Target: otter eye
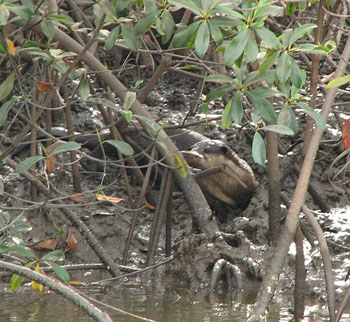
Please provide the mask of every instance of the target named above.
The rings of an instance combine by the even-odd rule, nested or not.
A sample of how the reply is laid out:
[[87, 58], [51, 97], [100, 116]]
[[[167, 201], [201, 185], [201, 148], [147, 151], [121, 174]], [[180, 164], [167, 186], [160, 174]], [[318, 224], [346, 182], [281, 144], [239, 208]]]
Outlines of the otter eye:
[[204, 148], [204, 153], [206, 154], [210, 154], [210, 149], [208, 148]]

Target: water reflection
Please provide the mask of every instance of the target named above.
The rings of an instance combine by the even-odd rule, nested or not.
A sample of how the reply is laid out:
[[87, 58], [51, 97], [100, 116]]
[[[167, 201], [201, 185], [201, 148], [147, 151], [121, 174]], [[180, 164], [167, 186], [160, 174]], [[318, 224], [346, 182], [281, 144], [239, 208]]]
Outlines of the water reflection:
[[[243, 302], [236, 302], [228, 295], [224, 293], [208, 295], [206, 291], [191, 292], [187, 289], [178, 286], [168, 287], [164, 285], [155, 287], [154, 283], [138, 280], [131, 283], [105, 289], [84, 290], [88, 295], [113, 306], [156, 321], [171, 322], [213, 321], [217, 322], [232, 321], [245, 321], [250, 312], [252, 304], [244, 302], [244, 297], [242, 298]], [[0, 321], [32, 322], [51, 321], [49, 322], [75, 321], [79, 322], [92, 321], [83, 311], [68, 301], [52, 292], [37, 293], [32, 291], [30, 286], [24, 287], [18, 292], [14, 293], [8, 288], [8, 284], [1, 284]], [[283, 303], [276, 303], [271, 306], [268, 321], [289, 321], [293, 318], [289, 311], [291, 306], [288, 301]], [[123, 322], [132, 322], [141, 320], [113, 311], [107, 310], [114, 321]]]

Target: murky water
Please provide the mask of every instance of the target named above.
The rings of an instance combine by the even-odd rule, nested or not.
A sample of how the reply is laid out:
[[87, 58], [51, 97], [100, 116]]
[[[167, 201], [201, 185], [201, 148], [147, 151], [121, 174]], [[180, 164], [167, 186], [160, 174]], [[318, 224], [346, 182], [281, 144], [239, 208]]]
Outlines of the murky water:
[[[206, 292], [191, 293], [186, 289], [178, 287], [167, 288], [157, 287], [139, 281], [107, 289], [83, 290], [90, 296], [98, 300], [118, 308], [155, 321], [170, 322], [216, 321], [220, 322], [229, 321], [245, 321], [251, 309], [251, 304], [244, 303], [245, 299], [241, 297], [235, 300], [224, 294], [205, 294]], [[37, 293], [31, 290], [30, 286], [21, 287], [20, 291], [15, 293], [10, 290], [7, 284], [2, 284], [0, 294], [0, 321], [32, 322], [51, 321], [49, 322], [75, 321], [79, 322], [92, 321], [83, 311], [60, 296], [52, 292]], [[280, 303], [275, 303], [271, 306], [267, 321], [292, 321], [292, 316], [289, 310], [291, 305], [288, 299]], [[308, 305], [306, 312], [308, 317], [303, 321], [327, 321], [327, 311], [323, 305]], [[124, 322], [140, 321], [139, 319], [108, 309], [110, 315], [113, 321]], [[350, 321], [349, 314], [341, 321]]]

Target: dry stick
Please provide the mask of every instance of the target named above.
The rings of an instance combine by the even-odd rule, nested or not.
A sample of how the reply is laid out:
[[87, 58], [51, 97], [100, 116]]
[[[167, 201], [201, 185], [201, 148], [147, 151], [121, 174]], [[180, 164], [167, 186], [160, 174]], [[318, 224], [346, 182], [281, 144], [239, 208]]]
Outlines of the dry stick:
[[[101, 105], [103, 104], [97, 104], [97, 106], [102, 116], [105, 125], [109, 127], [113, 138], [119, 140], [120, 140], [121, 137], [117, 127], [115, 125], [113, 121], [113, 117], [111, 113], [110, 108], [107, 112], [106, 109]], [[128, 199], [131, 209], [135, 208], [131, 193], [131, 189], [129, 181], [127, 176], [127, 172], [123, 158], [121, 155], [119, 150], [117, 150], [118, 156], [120, 160], [122, 160], [123, 171], [123, 175], [127, 190], [128, 195]], [[137, 170], [137, 165], [134, 159], [130, 159], [127, 163], [135, 167], [136, 168], [132, 169], [133, 172], [138, 180], [142, 183], [144, 179], [142, 172], [138, 168]], [[92, 94], [95, 94], [95, 90], [92, 86], [91, 89]], [[101, 149], [103, 148], [102, 146]]]
[[[312, 59], [310, 81], [310, 91], [311, 95], [310, 106], [314, 109], [316, 105], [319, 68], [320, 54], [312, 54]], [[325, 6], [325, 0], [320, 0], [319, 2], [317, 22], [318, 27], [316, 29], [316, 33], [314, 43], [317, 45], [322, 42], [324, 13], [323, 7]], [[306, 121], [306, 127], [304, 133], [304, 140], [303, 153], [305, 154], [308, 149], [310, 142], [313, 130], [313, 126], [314, 122], [310, 116], [307, 116]]]
[[[69, 136], [68, 141], [75, 141], [74, 136], [74, 125], [73, 121], [71, 108], [68, 93], [68, 89], [64, 86], [63, 91], [64, 99], [66, 103], [65, 104], [65, 111], [66, 121], [68, 133]], [[74, 191], [75, 192], [81, 193], [82, 192], [81, 185], [81, 180], [79, 168], [77, 153], [76, 151], [70, 151], [70, 158], [71, 162], [73, 183]], [[75, 90], [77, 90], [78, 86], [80, 85], [83, 78], [82, 76], [80, 83], [76, 88]], [[73, 93], [72, 97], [75, 94]]]
[[305, 296], [305, 287], [306, 289], [305, 283], [306, 277], [305, 260], [303, 246], [303, 235], [299, 226], [296, 231], [295, 238], [294, 237], [296, 247], [295, 270], [295, 276], [294, 299], [294, 315], [295, 321], [300, 321], [304, 318]]
[[0, 162], [10, 154], [20, 143], [23, 139], [26, 134], [31, 130], [32, 126], [33, 125], [34, 125], [39, 118], [43, 112], [43, 109], [40, 109], [35, 112], [35, 113], [28, 124], [24, 127], [20, 134], [16, 136], [12, 143], [5, 151], [1, 153], [0, 158]]
[[171, 177], [171, 173], [167, 167], [163, 173], [161, 185], [160, 190], [160, 195], [154, 216], [154, 220], [153, 221], [151, 230], [147, 256], [146, 262], [146, 266], [154, 265], [154, 258], [159, 240], [159, 238], [164, 217], [169, 199], [171, 199], [171, 195], [170, 195], [172, 183]]
[[[137, 208], [141, 208], [145, 200], [145, 196], [147, 188], [149, 184], [150, 178], [152, 171], [153, 166], [151, 165], [152, 161], [155, 157], [155, 155], [156, 151], [155, 146], [153, 146], [151, 155], [150, 164], [146, 172], [144, 182], [143, 182], [139, 198], [136, 206]], [[127, 261], [128, 254], [130, 247], [131, 242], [136, 225], [138, 216], [140, 212], [140, 209], [139, 211], [135, 211], [132, 220], [126, 242], [123, 255], [122, 264], [125, 265]]]
[[[288, 253], [289, 246], [293, 239], [298, 223], [298, 218], [301, 208], [304, 203], [311, 173], [313, 164], [317, 153], [319, 144], [323, 133], [322, 129], [317, 124], [314, 131], [301, 170], [300, 175], [287, 216], [281, 235], [273, 253], [275, 254], [268, 269], [257, 298], [260, 300], [255, 305], [253, 313], [248, 321], [259, 321], [265, 310], [275, 290], [279, 275], [282, 270], [285, 259]], [[348, 37], [342, 56], [339, 62], [338, 67], [335, 73], [335, 78], [343, 76], [350, 58], [350, 37]], [[324, 101], [321, 114], [326, 121], [327, 121], [338, 88], [331, 88], [328, 91]], [[334, 312], [330, 312], [330, 319], [334, 322]]]
[[[282, 217], [280, 205], [281, 204], [280, 197], [281, 186], [280, 177], [281, 179], [280, 170], [280, 164], [278, 154], [278, 134], [271, 131], [267, 131], [265, 136], [266, 140], [268, 163], [268, 193], [269, 207], [268, 211], [269, 217], [269, 242], [276, 242], [281, 232], [281, 221]], [[277, 123], [275, 122], [267, 122], [267, 125]]]
[[[320, 207], [321, 211], [326, 213], [330, 211], [329, 207], [321, 197], [317, 191], [312, 184], [309, 183], [308, 190], [309, 193], [313, 199], [316, 204]], [[287, 154], [287, 150], [284, 144], [280, 141], [279, 140], [278, 150], [281, 154], [285, 155]], [[296, 164], [295, 163], [292, 167], [293, 172], [296, 176], [298, 178], [300, 174], [300, 167]], [[287, 176], [292, 174], [289, 170], [287, 174]], [[283, 179], [282, 182], [284, 181]]]
[[[329, 207], [326, 203], [321, 197], [320, 195], [314, 187], [313, 185], [309, 184], [308, 191], [311, 196], [316, 204], [319, 206], [321, 211], [326, 213], [330, 212], [330, 208]], [[300, 168], [296, 163], [293, 167], [293, 171], [297, 177], [299, 176], [300, 172]]]
[[[131, 186], [125, 165], [125, 161], [123, 160], [123, 156], [121, 152], [117, 149], [117, 153], [119, 160], [120, 160], [123, 167], [123, 176], [125, 185], [127, 190], [128, 198], [129, 203], [131, 208], [133, 209], [135, 208], [134, 201], [132, 195], [132, 191]], [[111, 125], [110, 128], [113, 139], [118, 140], [122, 140], [122, 138], [116, 126]], [[105, 124], [107, 125], [112, 124], [113, 122], [113, 118], [112, 109], [108, 107], [107, 111], [108, 115], [108, 123]], [[101, 108], [103, 109], [102, 105]]]
[[[305, 264], [305, 260], [303, 248], [303, 234], [299, 224], [295, 234], [294, 240], [296, 247], [295, 270], [294, 300], [294, 317], [296, 322], [302, 319], [304, 315], [305, 299], [305, 283], [306, 275]], [[288, 209], [290, 206], [290, 202], [287, 196], [283, 193], [280, 194], [283, 203], [284, 203]]]
[[335, 321], [335, 295], [334, 278], [332, 269], [331, 258], [327, 244], [327, 240], [324, 236], [322, 229], [320, 225], [313, 215], [311, 211], [303, 204], [302, 210], [306, 217], [308, 221], [311, 225], [316, 235], [319, 242], [320, 251], [322, 256], [325, 277], [326, 283], [327, 294], [328, 308], [330, 316], [330, 321]]
[[[34, 115], [31, 119], [29, 124], [26, 125], [19, 135], [17, 135], [15, 139], [11, 145], [0, 155], [0, 162], [11, 153], [35, 124], [43, 112], [43, 109], [39, 109]], [[87, 52], [89, 48], [96, 39], [93, 37], [85, 47], [79, 45], [80, 49], [77, 53], [77, 56], [61, 77], [56, 87], [57, 92], [66, 80], [69, 74], [77, 63], [82, 59]], [[40, 20], [36, 20], [28, 23], [29, 25], [27, 26], [28, 30], [31, 26], [37, 31], [43, 33], [40, 26], [38, 24]], [[63, 36], [65, 34], [62, 32]]]
[[172, 207], [173, 199], [172, 195], [173, 187], [173, 177], [171, 171], [169, 181], [172, 181], [168, 184], [170, 185], [170, 190], [169, 195], [171, 196], [169, 199], [167, 204], [165, 226], [165, 255], [166, 257], [170, 257], [172, 248], [171, 242], [172, 238]]
[[347, 290], [339, 307], [337, 313], [336, 317], [335, 322], [339, 322], [341, 319], [343, 313], [349, 301], [350, 297], [350, 285], [347, 289]]
[[[104, 264], [106, 268], [111, 274], [113, 276], [117, 276], [119, 273], [119, 269], [90, 230], [80, 219], [77, 215], [67, 208], [64, 207], [64, 203], [60, 200], [56, 200], [55, 202], [58, 206], [58, 208], [74, 226], [86, 239], [91, 248], [95, 251], [96, 254]], [[26, 179], [37, 187], [39, 191], [45, 195], [45, 196], [49, 196], [50, 192], [43, 184], [39, 179], [32, 175], [28, 171], [22, 174]], [[6, 163], [14, 169], [17, 167], [17, 163], [10, 158], [6, 158]]]
[[[153, 74], [151, 79], [140, 94], [137, 96], [137, 100], [142, 104], [146, 99], [153, 88], [155, 87], [159, 80], [167, 69], [171, 66], [172, 58], [170, 55], [164, 54], [163, 53], [162, 58], [160, 64], [154, 74]], [[180, 23], [187, 23], [191, 15], [191, 11], [186, 9], [185, 13]], [[172, 48], [172, 42], [168, 47]]]
[[[177, 170], [173, 172], [191, 208], [192, 220], [199, 230], [207, 235], [209, 239], [214, 239], [218, 228], [215, 221], [208, 221], [208, 219], [211, 215], [211, 211], [207, 202], [199, 186], [190, 174], [184, 179]], [[84, 60], [91, 70], [98, 71], [97, 76], [101, 78], [122, 100], [124, 100], [127, 90], [123, 84], [109, 71], [105, 67], [100, 61], [89, 52], [86, 52], [84, 56]], [[166, 133], [162, 130], [160, 135], [167, 138], [162, 140], [162, 144], [156, 143], [159, 150], [164, 157], [167, 164], [173, 167], [175, 166], [174, 158], [170, 155], [173, 153], [181, 157], [185, 165], [187, 164], [171, 139], [167, 137]], [[58, 41], [63, 48], [80, 54], [83, 49], [83, 47], [62, 31], [56, 28], [54, 39], [54, 41]], [[153, 121], [152, 115], [144, 109], [142, 105], [136, 100], [131, 107], [131, 111], [134, 113], [145, 117], [151, 121]], [[139, 121], [144, 128], [149, 128], [148, 122]], [[40, 25], [36, 25], [32, 28], [39, 32], [42, 32]]]
[[53, 278], [45, 275], [41, 273], [38, 273], [28, 268], [18, 265], [12, 263], [6, 262], [0, 260], [0, 268], [1, 268], [12, 273], [15, 273], [19, 275], [35, 281], [38, 283], [46, 285], [52, 290], [56, 292], [72, 302], [76, 305], [83, 309], [89, 316], [93, 317], [96, 321], [107, 322], [112, 321], [107, 312], [102, 311], [88, 300], [82, 296], [77, 293], [76, 290], [68, 285], [64, 284]]

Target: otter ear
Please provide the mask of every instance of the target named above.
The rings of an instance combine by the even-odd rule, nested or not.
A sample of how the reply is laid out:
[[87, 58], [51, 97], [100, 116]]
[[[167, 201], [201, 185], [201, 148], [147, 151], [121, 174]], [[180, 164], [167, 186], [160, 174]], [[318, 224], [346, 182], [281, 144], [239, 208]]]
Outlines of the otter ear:
[[228, 152], [228, 148], [226, 146], [222, 146], [221, 145], [220, 150], [222, 154], [227, 154]]

